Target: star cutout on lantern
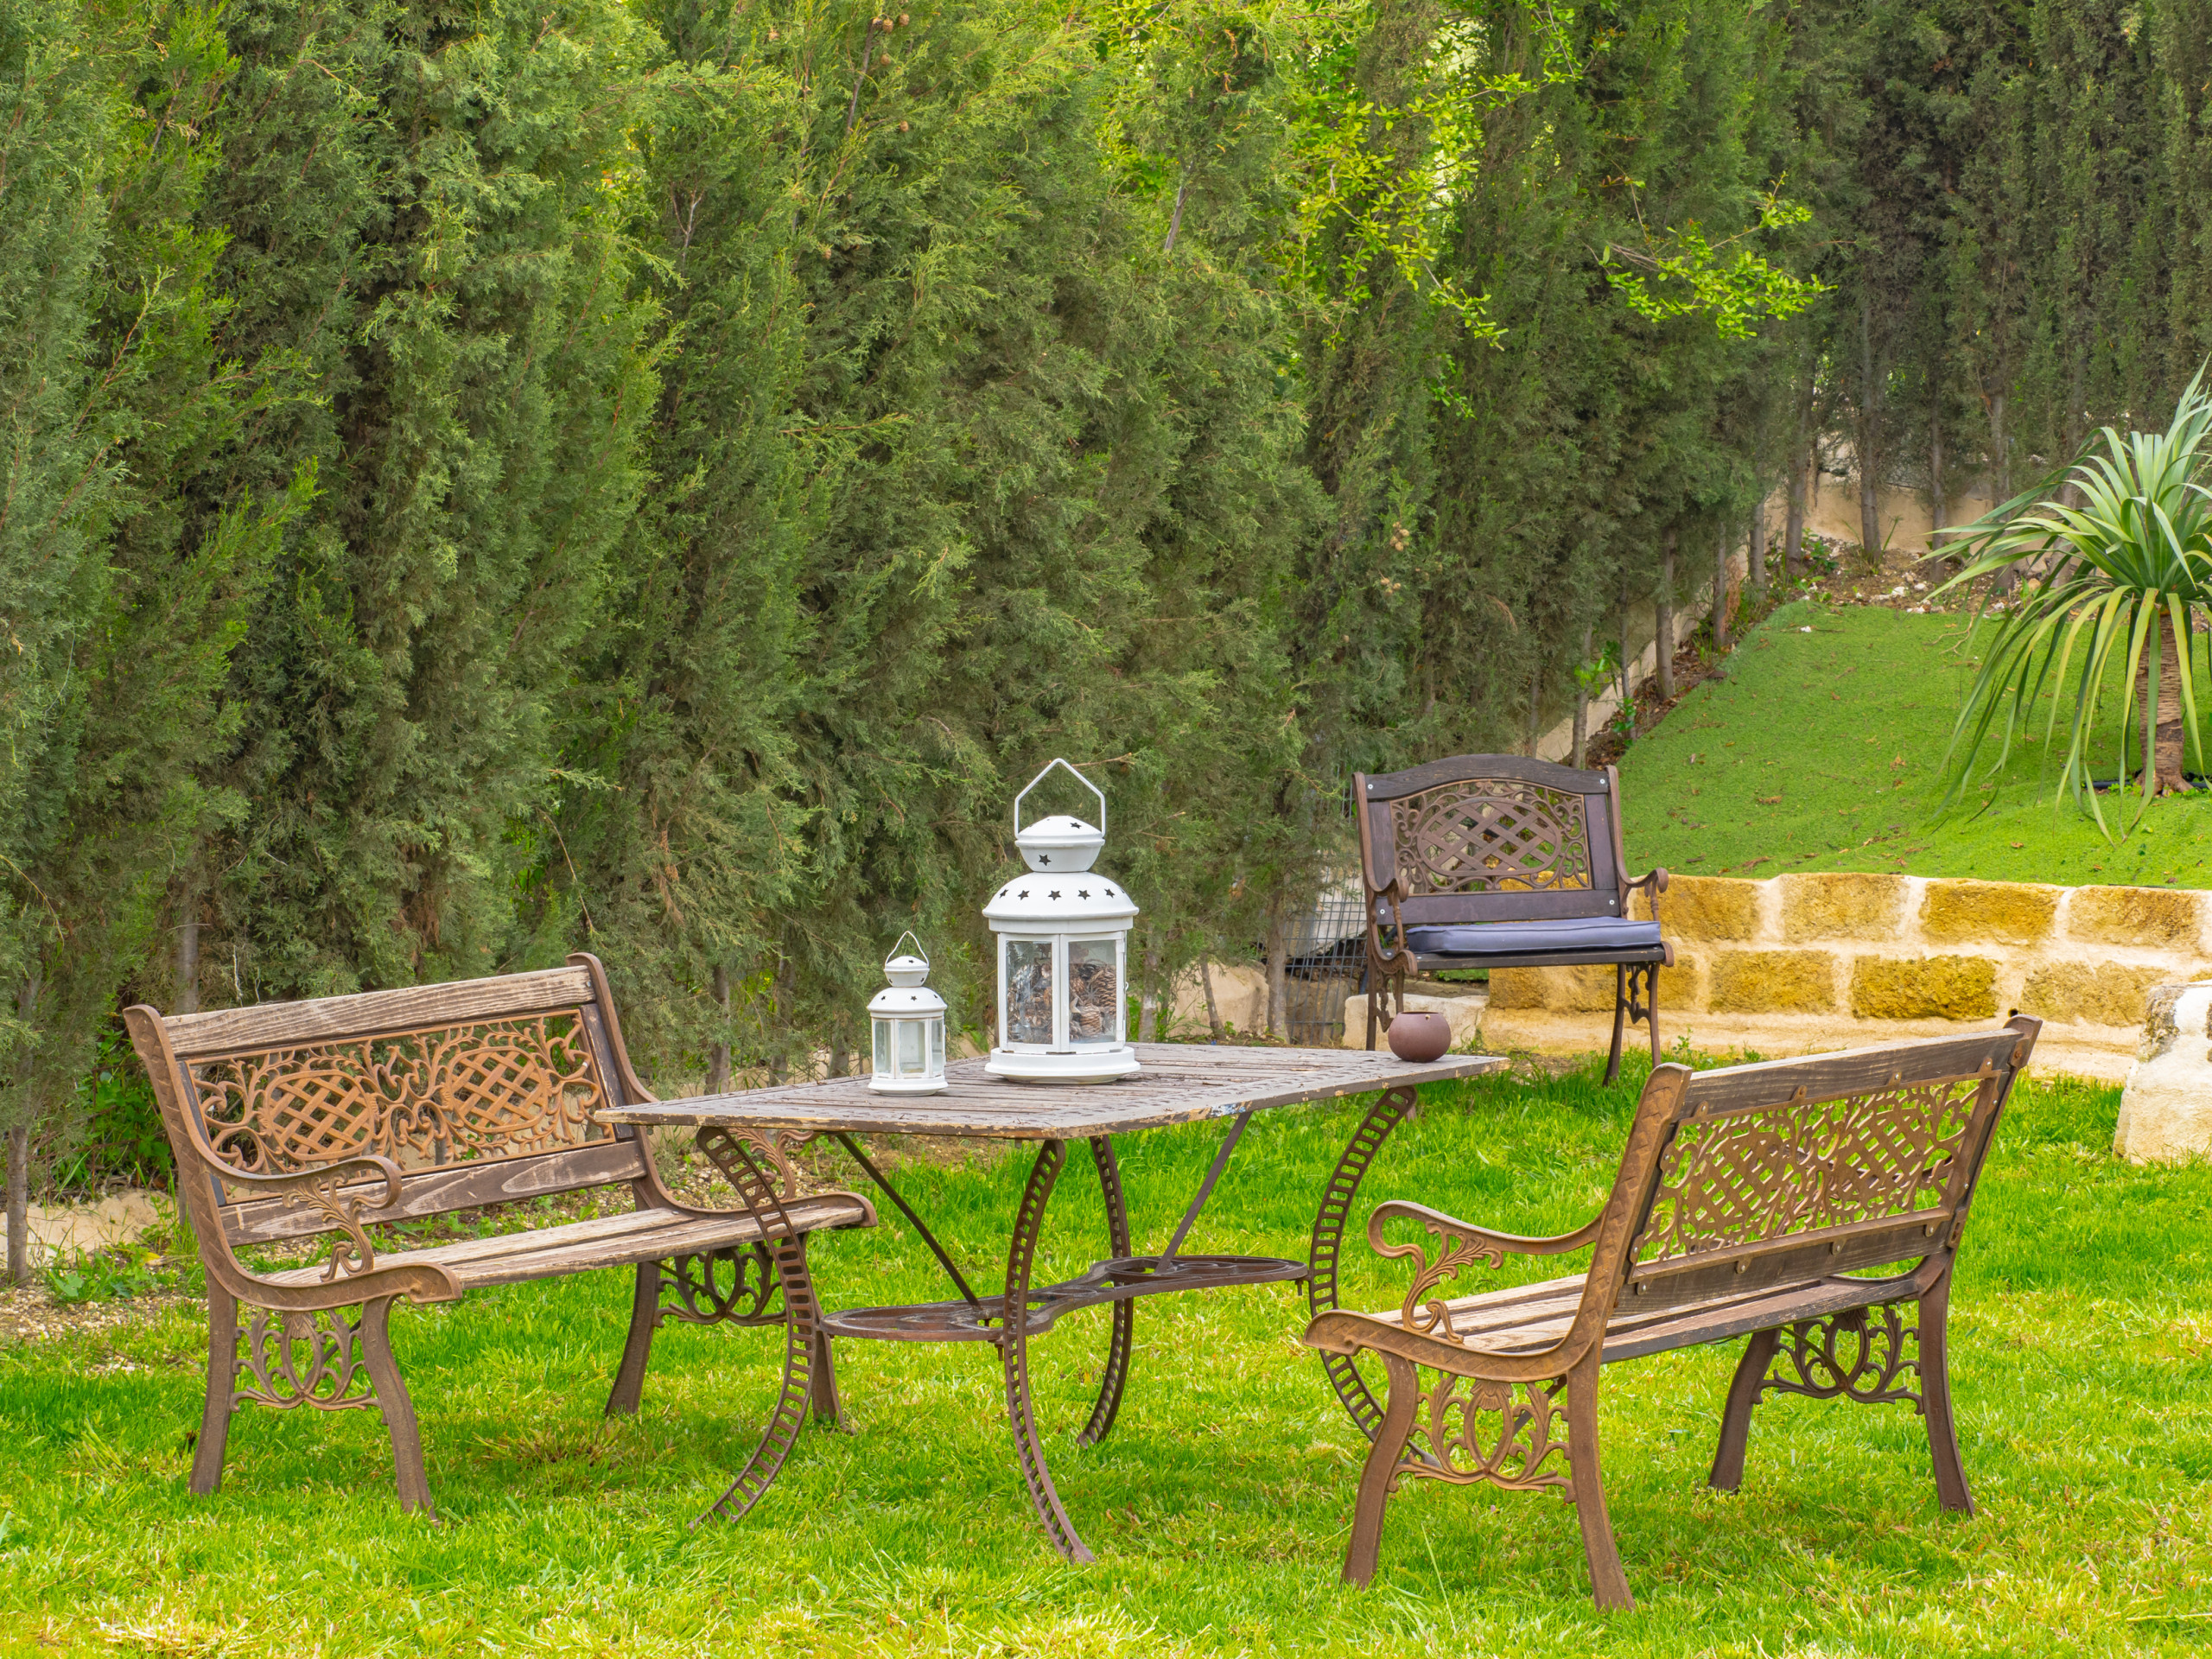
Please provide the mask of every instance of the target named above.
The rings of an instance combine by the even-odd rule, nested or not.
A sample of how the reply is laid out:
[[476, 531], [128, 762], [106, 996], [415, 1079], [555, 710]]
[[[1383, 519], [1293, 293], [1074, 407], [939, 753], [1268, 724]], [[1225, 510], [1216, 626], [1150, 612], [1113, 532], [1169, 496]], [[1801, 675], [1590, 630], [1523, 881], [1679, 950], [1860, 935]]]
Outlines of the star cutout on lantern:
[[1052, 899], [1058, 899], [1061, 896], [1060, 893], [1057, 890], [1053, 890], [1047, 896]]
[[1025, 889], [1017, 895], [1019, 899], [1027, 899], [1029, 896], [1029, 891]]
[[1039, 854], [1038, 861], [1039, 867], [1049, 865], [1050, 861], [1049, 855]]
[[1078, 890], [1078, 899], [1088, 899], [1090, 896], [1090, 890]]

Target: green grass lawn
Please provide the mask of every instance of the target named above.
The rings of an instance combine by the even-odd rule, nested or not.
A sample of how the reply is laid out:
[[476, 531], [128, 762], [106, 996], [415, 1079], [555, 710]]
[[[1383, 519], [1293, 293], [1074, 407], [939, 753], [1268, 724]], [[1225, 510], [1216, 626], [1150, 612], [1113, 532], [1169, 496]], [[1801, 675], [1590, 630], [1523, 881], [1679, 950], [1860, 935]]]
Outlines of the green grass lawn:
[[[1948, 783], [1941, 771], [1956, 712], [1973, 671], [1959, 652], [1967, 619], [1867, 607], [1830, 610], [1806, 602], [1779, 609], [1728, 658], [1727, 677], [1700, 684], [1622, 760], [1626, 849], [1636, 871], [1657, 864], [1688, 874], [1764, 877], [1794, 870], [1867, 870], [2070, 884], [2212, 886], [2212, 791], [2155, 803], [2138, 832], [2115, 846], [2071, 802], [2053, 805], [2051, 784], [2065, 739], [2048, 760], [2039, 739], [2017, 749], [1998, 785], [1947, 817], [1938, 815]], [[2117, 737], [2107, 720], [2097, 775], [2117, 771]], [[2200, 707], [2212, 709], [2212, 685], [2199, 686]]]
[[[1302, 1306], [1290, 1286], [1141, 1303], [1136, 1369], [1116, 1432], [1101, 1449], [1074, 1446], [1103, 1350], [1103, 1310], [1067, 1319], [1033, 1351], [1061, 1491], [1100, 1559], [1080, 1569], [1051, 1557], [1020, 1490], [988, 1349], [846, 1344], [840, 1367], [853, 1433], [805, 1432], [779, 1483], [749, 1519], [690, 1529], [757, 1433], [774, 1377], [769, 1333], [671, 1329], [660, 1338], [641, 1415], [611, 1426], [600, 1417], [629, 1296], [612, 1273], [478, 1294], [454, 1308], [402, 1309], [394, 1334], [423, 1417], [440, 1524], [401, 1516], [374, 1414], [239, 1414], [223, 1493], [195, 1501], [183, 1489], [200, 1391], [200, 1333], [186, 1317], [0, 1354], [0, 1651], [181, 1655], [1419, 1653], [1813, 1656], [2200, 1652], [2212, 1632], [2212, 1167], [2136, 1170], [2109, 1157], [2114, 1091], [2063, 1083], [2026, 1087], [2001, 1132], [1964, 1249], [1953, 1334], [1961, 1439], [1980, 1513], [1961, 1519], [1938, 1508], [1922, 1426], [1908, 1408], [1782, 1399], [1758, 1408], [1743, 1492], [1722, 1497], [1702, 1485], [1735, 1344], [1611, 1368], [1601, 1407], [1611, 1513], [1639, 1611], [1602, 1619], [1592, 1611], [1573, 1512], [1557, 1499], [1420, 1485], [1394, 1501], [1376, 1587], [1362, 1594], [1337, 1582], [1361, 1443], [1297, 1338]], [[1514, 1231], [1554, 1231], [1583, 1220], [1608, 1182], [1635, 1096], [1583, 1072], [1562, 1080], [1492, 1079], [1436, 1092], [1378, 1160], [1366, 1197], [1414, 1196]], [[1319, 1185], [1357, 1117], [1350, 1107], [1262, 1116], [1191, 1247], [1300, 1255]], [[832, 1305], [942, 1295], [924, 1249], [894, 1224], [817, 1241], [817, 1269]], [[905, 1182], [985, 1278], [1027, 1162], [909, 1170]], [[1215, 1145], [1197, 1130], [1131, 1139], [1122, 1153], [1139, 1231], [1162, 1232]], [[1056, 1277], [1087, 1265], [1100, 1206], [1074, 1160], [1053, 1206]], [[1378, 1306], [1399, 1294], [1362, 1246], [1347, 1251], [1354, 1295]]]

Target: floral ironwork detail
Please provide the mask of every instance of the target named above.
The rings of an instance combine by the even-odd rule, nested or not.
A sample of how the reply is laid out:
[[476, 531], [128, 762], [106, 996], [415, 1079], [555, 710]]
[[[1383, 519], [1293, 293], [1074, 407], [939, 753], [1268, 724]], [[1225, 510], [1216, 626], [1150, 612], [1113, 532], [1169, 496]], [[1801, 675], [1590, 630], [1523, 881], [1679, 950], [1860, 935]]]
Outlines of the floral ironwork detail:
[[[340, 1309], [302, 1313], [254, 1308], [234, 1368], [233, 1408], [248, 1401], [285, 1410], [307, 1406], [323, 1411], [371, 1407], [377, 1403], [360, 1342], [360, 1315]], [[242, 1373], [251, 1376], [252, 1386], [245, 1386]]]
[[1460, 893], [1586, 888], [1592, 880], [1592, 861], [1586, 805], [1581, 795], [1520, 780], [1485, 779], [1441, 785], [1391, 802], [1390, 808], [1402, 880], [1409, 897]]
[[288, 1173], [365, 1153], [384, 1155], [405, 1170], [560, 1150], [611, 1137], [591, 1116], [609, 1103], [578, 1016], [555, 1014], [194, 1060], [189, 1069], [210, 1142], [219, 1157], [251, 1173]]
[[773, 1256], [764, 1245], [753, 1244], [702, 1254], [685, 1255], [661, 1263], [661, 1298], [658, 1319], [703, 1325], [718, 1323], [767, 1324], [784, 1322], [782, 1309], [767, 1310], [781, 1283]]
[[1827, 1318], [1796, 1323], [1782, 1332], [1773, 1363], [1759, 1391], [1796, 1394], [1815, 1398], [1845, 1396], [1862, 1403], [1910, 1402], [1916, 1411], [1923, 1409], [1920, 1392], [1900, 1381], [1908, 1374], [1917, 1382], [1920, 1362], [1906, 1353], [1917, 1349], [1918, 1332], [1905, 1319], [1897, 1303], [1851, 1310]]
[[1468, 1265], [1479, 1263], [1495, 1268], [1502, 1267], [1505, 1253], [1501, 1247], [1446, 1230], [1432, 1222], [1427, 1228], [1441, 1246], [1432, 1261], [1427, 1247], [1418, 1242], [1395, 1245], [1374, 1239], [1376, 1253], [1385, 1257], [1414, 1257], [1418, 1267], [1401, 1306], [1401, 1321], [1406, 1329], [1445, 1339], [1455, 1338], [1448, 1302], [1429, 1296], [1429, 1293]]
[[1393, 1482], [1424, 1478], [1457, 1484], [1487, 1484], [1514, 1491], [1570, 1486], [1565, 1414], [1554, 1399], [1560, 1382], [1514, 1384], [1466, 1378], [1445, 1372], [1421, 1397], [1408, 1453], [1398, 1465]]
[[293, 1192], [293, 1200], [315, 1209], [338, 1230], [340, 1236], [333, 1241], [330, 1255], [321, 1277], [325, 1283], [372, 1271], [375, 1265], [374, 1250], [361, 1219], [362, 1196], [344, 1197], [345, 1178], [334, 1172], [315, 1176]]
[[1789, 1234], [1901, 1217], [1940, 1207], [1960, 1170], [1958, 1160], [1980, 1091], [1993, 1075], [1986, 1065], [1978, 1073], [1903, 1086], [1897, 1082], [1865, 1093], [1809, 1101], [1802, 1087], [1785, 1102], [1711, 1116], [1695, 1109], [1679, 1124], [1660, 1161], [1659, 1184], [1635, 1245], [1635, 1259], [1645, 1262], [1764, 1243]]

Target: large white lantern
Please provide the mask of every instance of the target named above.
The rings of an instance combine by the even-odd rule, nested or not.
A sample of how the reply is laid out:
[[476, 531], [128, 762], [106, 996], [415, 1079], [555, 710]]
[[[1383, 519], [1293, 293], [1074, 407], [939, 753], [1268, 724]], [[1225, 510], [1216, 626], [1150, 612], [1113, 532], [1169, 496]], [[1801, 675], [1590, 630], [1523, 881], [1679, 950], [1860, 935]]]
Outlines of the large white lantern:
[[[1104, 842], [1105, 802], [1102, 792], [1065, 760], [1056, 759], [1017, 797], [1014, 805], [1015, 841], [1029, 874], [1001, 887], [982, 912], [997, 938], [997, 1039], [984, 1069], [992, 1075], [1033, 1082], [1100, 1083], [1134, 1074], [1140, 1069], [1135, 1049], [1126, 1039], [1127, 936], [1139, 911], [1117, 882], [1092, 868]], [[1099, 827], [1069, 816], [1051, 816], [1023, 828], [1021, 802], [1055, 767], [1065, 768], [1099, 799]]]
[[[940, 995], [925, 985], [930, 965], [917, 939], [912, 955], [900, 954], [897, 945], [884, 968], [890, 984], [874, 996], [868, 1005], [873, 1031], [873, 1066], [869, 1087], [878, 1092], [922, 1094], [939, 1092], [946, 1087], [946, 1005]], [[910, 932], [901, 935], [899, 944], [915, 937]]]

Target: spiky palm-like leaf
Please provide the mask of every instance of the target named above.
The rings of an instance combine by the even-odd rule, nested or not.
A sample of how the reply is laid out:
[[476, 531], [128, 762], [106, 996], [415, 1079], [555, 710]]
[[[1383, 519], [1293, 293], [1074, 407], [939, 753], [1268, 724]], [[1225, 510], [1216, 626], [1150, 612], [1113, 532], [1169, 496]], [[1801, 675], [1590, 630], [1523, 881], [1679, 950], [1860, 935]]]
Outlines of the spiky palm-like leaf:
[[[1948, 805], [1962, 796], [1993, 730], [2002, 730], [1999, 752], [1986, 777], [2002, 772], [2016, 736], [2031, 723], [2031, 704], [2048, 689], [2054, 693], [2043, 741], [2049, 749], [2063, 709], [2071, 703], [2069, 741], [2055, 798], [2071, 794], [2113, 839], [2089, 771], [2089, 754], [2109, 671], [2124, 652], [2120, 725], [2123, 775], [2136, 681], [2146, 659], [2141, 801], [2120, 825], [2124, 836], [2157, 790], [2152, 725], [2163, 674], [2177, 674], [2187, 743], [2202, 767], [2204, 741], [2194, 695], [2192, 618], [2212, 600], [2212, 404], [2199, 370], [2164, 432], [2120, 432], [2109, 426], [2073, 466], [1965, 527], [1950, 550], [1968, 562], [1936, 594], [1978, 582], [2023, 560], [2050, 556], [2045, 578], [2023, 583], [2014, 603], [1977, 605], [1968, 643], [1986, 642], [1981, 667], [1956, 720], [1946, 765], [1956, 771]], [[2170, 621], [2177, 663], [2166, 663], [2159, 618]], [[2071, 481], [2082, 499], [2077, 508], [2056, 499], [2061, 481]]]

